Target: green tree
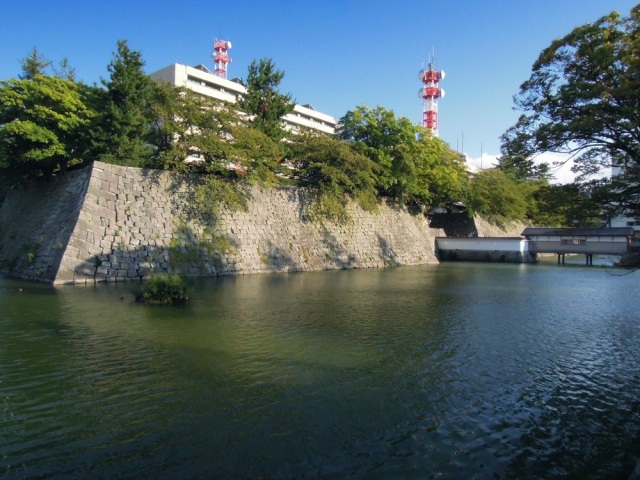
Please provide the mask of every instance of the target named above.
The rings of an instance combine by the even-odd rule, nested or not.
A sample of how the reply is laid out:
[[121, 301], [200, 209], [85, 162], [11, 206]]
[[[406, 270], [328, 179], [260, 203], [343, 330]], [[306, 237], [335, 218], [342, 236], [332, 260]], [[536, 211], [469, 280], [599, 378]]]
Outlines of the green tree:
[[352, 149], [348, 143], [330, 136], [308, 132], [304, 132], [292, 137], [289, 145], [291, 160], [302, 185], [311, 191], [314, 201], [309, 209], [310, 216], [338, 221], [348, 220], [347, 206], [349, 201], [353, 200], [366, 210], [372, 211], [377, 209], [377, 198], [373, 171], [374, 165], [370, 159]]
[[48, 68], [51, 68], [55, 76], [59, 78], [75, 81], [75, 70], [70, 65], [67, 58], [64, 58], [60, 63], [58, 68], [54, 67], [52, 62], [45, 57], [34, 47], [30, 53], [21, 62], [22, 72], [19, 78], [22, 79], [32, 79], [37, 75], [45, 75]]
[[379, 106], [374, 109], [364, 106], [360, 106], [349, 112], [340, 120], [339, 137], [351, 143], [355, 150], [371, 159], [375, 164], [374, 174], [379, 194], [383, 196], [389, 196], [409, 204], [435, 205], [449, 203], [460, 199], [467, 177], [461, 157], [453, 152], [441, 141], [423, 128], [413, 125], [411, 121], [404, 117], [397, 118], [394, 112]]
[[233, 209], [244, 207], [245, 201], [242, 191], [242, 184], [249, 182], [256, 182], [265, 185], [272, 185], [278, 182], [275, 172], [282, 146], [257, 129], [251, 127], [235, 105], [199, 95], [185, 88], [178, 88], [165, 83], [157, 83], [152, 103], [155, 114], [152, 143], [156, 146], [157, 154], [152, 165], [153, 167], [198, 174], [187, 178], [192, 180], [188, 186], [192, 195], [189, 200], [194, 215], [209, 214], [214, 217], [222, 204]]
[[553, 177], [549, 164], [545, 162], [536, 163], [533, 159], [520, 153], [513, 153], [506, 151], [505, 146], [502, 147], [502, 156], [498, 158], [498, 168], [518, 180], [549, 180]]
[[143, 70], [144, 62], [140, 53], [129, 48], [126, 40], [117, 42], [117, 51], [109, 65], [110, 79], [102, 82], [106, 89], [102, 95], [96, 95], [95, 99], [100, 113], [93, 125], [93, 155], [109, 163], [133, 166], [144, 166], [150, 163], [155, 152], [153, 144], [154, 136], [152, 129], [156, 121], [152, 100], [155, 94], [155, 82], [146, 75]]
[[543, 184], [533, 192], [533, 199], [535, 203], [535, 208], [531, 215], [532, 222], [536, 225], [555, 227], [603, 227], [603, 213], [596, 199], [594, 199], [590, 192], [583, 188], [577, 183], [561, 185]]
[[234, 178], [239, 176], [265, 183], [275, 183], [276, 160], [281, 154], [281, 148], [277, 143], [263, 133], [250, 127], [234, 104], [202, 96], [184, 88], [177, 88], [165, 83], [161, 83], [156, 86], [156, 92], [152, 102], [155, 114], [153, 143], [160, 152], [160, 163], [156, 166], [174, 170], [211, 174], [223, 177]]
[[5, 189], [24, 183], [38, 177], [49, 177], [53, 174], [65, 170], [68, 166], [82, 162], [84, 153], [82, 136], [95, 112], [85, 105], [83, 86], [64, 79], [40, 74], [36, 74], [33, 78], [15, 79], [0, 82], [0, 173]]
[[28, 80], [32, 79], [37, 75], [44, 75], [47, 68], [53, 63], [46, 58], [38, 51], [36, 47], [33, 47], [32, 51], [21, 61], [22, 73], [19, 78], [23, 80]]
[[510, 176], [497, 168], [482, 170], [472, 178], [466, 203], [471, 213], [481, 215], [485, 217], [499, 225], [503, 225], [508, 222], [525, 219], [533, 201], [531, 188], [525, 183], [518, 183]]
[[76, 76], [74, 68], [70, 66], [68, 59], [65, 57], [60, 61], [58, 68], [52, 66], [52, 69], [56, 77], [61, 78], [67, 79], [71, 81], [76, 81]]
[[[539, 152], [560, 152], [573, 156], [581, 184], [597, 193], [596, 198], [614, 212], [640, 217], [640, 4], [632, 9], [629, 18], [613, 12], [592, 23], [577, 27], [566, 36], [554, 41], [543, 51], [533, 65], [531, 77], [523, 83], [515, 100], [516, 105], [523, 113], [516, 124], [503, 135], [504, 152], [521, 156], [526, 162]], [[608, 172], [611, 167], [615, 169], [611, 178], [594, 178]]]
[[245, 96], [239, 99], [240, 109], [250, 115], [252, 124], [271, 138], [279, 140], [287, 134], [282, 125], [282, 118], [293, 111], [295, 103], [289, 94], [280, 94], [277, 89], [284, 76], [284, 72], [276, 69], [275, 65], [271, 59], [261, 59], [258, 63], [255, 59], [248, 68], [247, 91]]

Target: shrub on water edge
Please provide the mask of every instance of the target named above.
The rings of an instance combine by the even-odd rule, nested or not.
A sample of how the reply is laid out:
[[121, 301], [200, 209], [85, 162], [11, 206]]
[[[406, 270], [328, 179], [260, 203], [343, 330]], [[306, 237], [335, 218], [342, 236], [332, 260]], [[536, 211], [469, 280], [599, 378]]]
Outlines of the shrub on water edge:
[[614, 265], [622, 268], [633, 269], [640, 269], [640, 253], [632, 252], [622, 256], [619, 262]]
[[188, 302], [189, 287], [187, 279], [181, 275], [175, 274], [159, 274], [155, 275], [142, 284], [141, 288], [136, 294], [135, 298], [136, 302], [143, 303], [173, 305], [181, 305]]

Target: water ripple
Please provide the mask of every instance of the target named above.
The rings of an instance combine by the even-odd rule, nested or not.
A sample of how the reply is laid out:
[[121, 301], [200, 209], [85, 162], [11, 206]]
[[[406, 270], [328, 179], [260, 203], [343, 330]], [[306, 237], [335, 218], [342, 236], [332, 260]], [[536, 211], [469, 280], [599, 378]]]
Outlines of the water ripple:
[[618, 292], [638, 290], [633, 276], [608, 278], [603, 271], [582, 269], [576, 282], [576, 269], [459, 265], [438, 267], [237, 278], [202, 283], [193, 306], [169, 310], [134, 305], [125, 287], [50, 290], [39, 288], [19, 297], [0, 292], [0, 477], [9, 479], [46, 478], [381, 478], [628, 478], [640, 456], [640, 326], [637, 321], [635, 296]]

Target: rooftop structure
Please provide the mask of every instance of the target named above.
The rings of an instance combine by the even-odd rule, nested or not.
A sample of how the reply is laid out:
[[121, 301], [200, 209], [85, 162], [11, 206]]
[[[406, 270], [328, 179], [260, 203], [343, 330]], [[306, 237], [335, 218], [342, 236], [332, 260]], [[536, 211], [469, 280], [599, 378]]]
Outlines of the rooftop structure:
[[220, 40], [216, 39], [214, 42], [214, 51], [212, 55], [215, 65], [215, 74], [220, 77], [226, 79], [227, 77], [227, 64], [232, 62], [232, 58], [228, 55], [228, 51], [232, 46], [231, 41]]
[[433, 64], [429, 63], [428, 70], [420, 70], [419, 77], [423, 85], [418, 92], [418, 96], [423, 99], [423, 110], [422, 125], [427, 129], [432, 131], [435, 136], [438, 136], [438, 98], [444, 97], [445, 93], [439, 86], [439, 81], [445, 78], [445, 71], [437, 71], [433, 68]]
[[[193, 67], [175, 63], [155, 72], [149, 76], [157, 80], [162, 80], [177, 86], [185, 87], [199, 94], [227, 102], [236, 103], [239, 96], [246, 95], [247, 88], [240, 79], [226, 79], [227, 70], [226, 63], [222, 62], [223, 68], [216, 66], [216, 72], [212, 72], [203, 64]], [[334, 134], [337, 126], [337, 121], [334, 117], [317, 111], [310, 104], [302, 105], [296, 104], [292, 113], [285, 115], [283, 119], [286, 128], [292, 131], [296, 131], [306, 128], [328, 134]], [[224, 76], [216, 73], [221, 73], [224, 69]], [[214, 60], [216, 55], [214, 51]]]

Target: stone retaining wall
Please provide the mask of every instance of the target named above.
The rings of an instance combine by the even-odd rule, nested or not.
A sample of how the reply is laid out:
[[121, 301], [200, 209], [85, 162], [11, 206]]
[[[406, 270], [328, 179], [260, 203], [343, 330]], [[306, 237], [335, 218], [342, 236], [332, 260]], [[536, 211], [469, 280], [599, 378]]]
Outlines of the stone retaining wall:
[[116, 166], [95, 162], [90, 168], [68, 174], [44, 186], [40, 185], [9, 195], [0, 210], [0, 266], [4, 272], [19, 277], [57, 283], [71, 283], [101, 281], [120, 281], [144, 278], [155, 272], [182, 271], [195, 276], [353, 268], [367, 268], [436, 263], [434, 237], [443, 235], [443, 230], [430, 228], [425, 217], [411, 215], [405, 210], [381, 205], [379, 213], [369, 213], [354, 205], [349, 206], [352, 221], [345, 225], [305, 221], [302, 214], [306, 202], [304, 190], [294, 188], [252, 189], [247, 211], [222, 212], [214, 224], [190, 220], [188, 213], [189, 184], [186, 177], [173, 173]]
[[[0, 207], [0, 271], [15, 277], [58, 284], [119, 281], [142, 279], [156, 272], [183, 272], [193, 276], [210, 276], [268, 272], [280, 272], [379, 267], [436, 263], [435, 237], [446, 235], [441, 228], [430, 228], [425, 217], [383, 204], [377, 213], [366, 212], [354, 204], [349, 207], [351, 222], [344, 225], [306, 221], [303, 214], [308, 202], [305, 191], [297, 188], [262, 189], [256, 186], [250, 191], [247, 211], [223, 211], [214, 222], [193, 220], [189, 214], [190, 177], [174, 173], [117, 166], [96, 162], [91, 166], [7, 195]], [[519, 235], [524, 225], [515, 224], [506, 230], [498, 229], [477, 217], [463, 226], [477, 231], [480, 236], [502, 236]]]
[[63, 178], [31, 185], [22, 190], [8, 193], [0, 207], [0, 271], [23, 279], [52, 282], [58, 273], [58, 268], [84, 203], [84, 198], [90, 178], [90, 168], [79, 171], [69, 172]]

